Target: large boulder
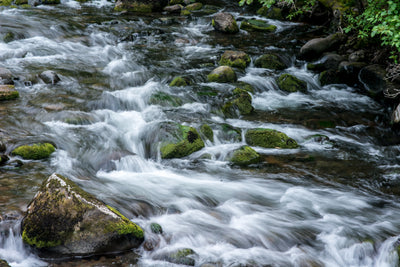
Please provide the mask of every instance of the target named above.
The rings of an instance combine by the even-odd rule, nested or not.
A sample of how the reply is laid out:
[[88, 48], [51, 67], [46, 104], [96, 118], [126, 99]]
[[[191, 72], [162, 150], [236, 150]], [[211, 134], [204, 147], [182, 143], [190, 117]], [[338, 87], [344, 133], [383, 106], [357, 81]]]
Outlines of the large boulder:
[[389, 91], [388, 89], [390, 88], [390, 84], [385, 78], [387, 73], [384, 67], [379, 65], [374, 64], [376, 65], [370, 65], [365, 67], [360, 70], [359, 77], [358, 75], [360, 82], [363, 84], [365, 91], [372, 95], [376, 95], [382, 92], [383, 91], [385, 95], [386, 96]]
[[0, 84], [4, 85], [5, 84], [14, 84], [13, 79], [11, 78], [13, 78], [12, 74], [10, 70], [4, 68], [0, 68]]
[[118, 0], [115, 5], [114, 11], [124, 11], [140, 13], [149, 13], [157, 11], [162, 11], [164, 7], [168, 5], [168, 0]]
[[306, 92], [307, 90], [307, 83], [290, 74], [283, 74], [278, 78], [277, 83], [281, 90], [288, 92], [295, 92], [299, 91], [302, 92]]
[[19, 97], [19, 92], [16, 90], [15, 89], [14, 85], [10, 85], [6, 84], [8, 85], [0, 85], [0, 101], [6, 100], [10, 100], [15, 99]]
[[293, 139], [289, 137], [284, 133], [270, 129], [258, 128], [256, 129], [250, 129], [246, 132], [245, 137], [247, 144], [254, 146], [258, 146], [266, 148], [297, 148], [298, 146], [297, 142]]
[[215, 15], [214, 16], [212, 20], [212, 25], [214, 29], [220, 32], [227, 33], [235, 33], [239, 32], [239, 28], [235, 19], [232, 14], [224, 12], [222, 12]]
[[341, 33], [336, 33], [328, 36], [324, 38], [316, 38], [309, 41], [300, 49], [299, 58], [308, 60], [315, 59], [319, 57], [325, 52], [331, 51], [338, 48], [346, 39], [345, 35]]
[[224, 52], [224, 53], [221, 57], [219, 64], [222, 65], [240, 68], [240, 69], [244, 69], [250, 64], [251, 60], [250, 58], [245, 52], [241, 51], [236, 51], [228, 50]]
[[39, 191], [29, 205], [25, 216], [22, 222], [22, 237], [24, 242], [38, 249], [39, 253], [42, 257], [79, 256], [85, 256], [106, 253], [123, 251], [138, 247], [144, 239], [144, 234], [142, 229], [121, 214], [115, 209], [108, 206], [80, 188], [69, 179], [57, 174], [52, 174], [49, 178], [44, 181]]
[[215, 69], [207, 76], [207, 80], [210, 82], [217, 82], [224, 83], [235, 82], [237, 79], [236, 73], [234, 71], [231, 67], [227, 66], [220, 66]]
[[254, 19], [250, 20], [242, 21], [240, 28], [240, 29], [252, 32], [273, 32], [278, 28], [274, 25], [268, 24], [268, 23], [262, 20], [255, 20]]
[[269, 53], [261, 56], [255, 60], [255, 66], [260, 68], [264, 68], [278, 70], [282, 70], [286, 68], [287, 68], [287, 66], [279, 56], [273, 53]]

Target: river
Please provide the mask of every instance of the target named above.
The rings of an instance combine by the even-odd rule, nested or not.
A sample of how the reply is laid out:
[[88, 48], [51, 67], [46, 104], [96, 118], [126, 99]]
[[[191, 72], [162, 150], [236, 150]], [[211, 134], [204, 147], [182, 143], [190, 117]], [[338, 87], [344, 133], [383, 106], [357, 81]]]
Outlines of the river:
[[[217, 266], [398, 266], [399, 258], [397, 252], [400, 230], [400, 205], [397, 201], [400, 190], [399, 140], [391, 130], [387, 111], [381, 103], [346, 85], [319, 86], [317, 74], [306, 70], [306, 62], [297, 60], [295, 56], [302, 44], [319, 29], [315, 26], [272, 20], [267, 20], [278, 27], [276, 33], [248, 33], [244, 31], [232, 36], [216, 33], [211, 25], [212, 15], [199, 12], [189, 17], [155, 14], [144, 16], [114, 13], [112, 2], [97, 0], [85, 3], [63, 0], [60, 5], [29, 8], [0, 8], [0, 66], [8, 69], [18, 78], [15, 83], [21, 97], [17, 100], [0, 103], [1, 137], [7, 144], [7, 154], [18, 145], [46, 141], [54, 143], [58, 148], [49, 160], [35, 161], [23, 160], [23, 166], [8, 164], [0, 169], [0, 214], [4, 219], [0, 223], [0, 257], [8, 261], [11, 266], [46, 266], [50, 264], [23, 245], [19, 230], [20, 218], [44, 179], [56, 172], [71, 178], [84, 189], [120, 211], [146, 230], [151, 239], [150, 223], [158, 222], [164, 231], [155, 250], [148, 251], [141, 247], [132, 253], [138, 256], [125, 266], [178, 266], [164, 260], [163, 255], [182, 248], [193, 248], [196, 267], [208, 263]], [[255, 114], [233, 118], [224, 118], [218, 110], [222, 93], [234, 89], [230, 84], [207, 83], [206, 77], [214, 68], [225, 50], [244, 50], [253, 60], [245, 71], [237, 72], [239, 80], [252, 84], [256, 91], [252, 94]], [[260, 165], [240, 168], [231, 165], [227, 159], [229, 153], [245, 143], [237, 139], [227, 137], [222, 130], [225, 123], [237, 128], [243, 133], [249, 128], [268, 128], [282, 131], [299, 142], [299, 149], [266, 149], [254, 147], [264, 158]], [[160, 158], [158, 142], [154, 142], [160, 123], [172, 121], [198, 128], [206, 122], [214, 131], [214, 142], [207, 141], [204, 149], [182, 159], [164, 160]], [[254, 59], [269, 51], [277, 52], [287, 57], [290, 67], [282, 71], [254, 68]], [[307, 93], [283, 93], [277, 86], [275, 80], [281, 73], [291, 73], [308, 82]], [[231, 12], [239, 21], [256, 16], [238, 7], [231, 1], [225, 1], [218, 9]], [[177, 96], [183, 101], [179, 105], [151, 104], [151, 96], [158, 92]], [[36, 76], [44, 70], [53, 70], [59, 74], [62, 81], [54, 85], [43, 84]], [[169, 83], [176, 75], [187, 75], [194, 84], [186, 87], [170, 87]], [[7, 43], [1, 41], [7, 32], [14, 32], [15, 39]], [[108, 259], [99, 259], [104, 264], [111, 264]], [[201, 90], [213, 92], [207, 96]]]

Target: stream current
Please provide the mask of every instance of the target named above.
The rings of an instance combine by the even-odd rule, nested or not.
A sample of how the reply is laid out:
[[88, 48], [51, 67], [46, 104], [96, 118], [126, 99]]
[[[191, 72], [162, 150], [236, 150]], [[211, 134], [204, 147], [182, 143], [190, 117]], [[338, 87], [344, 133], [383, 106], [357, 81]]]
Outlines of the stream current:
[[[155, 238], [150, 230], [150, 223], [156, 222], [162, 225], [164, 232], [155, 250], [147, 251], [143, 246], [133, 252], [138, 258], [124, 266], [177, 266], [166, 261], [164, 255], [183, 248], [193, 248], [196, 267], [208, 263], [218, 266], [397, 266], [400, 229], [400, 206], [398, 202], [400, 169], [398, 138], [389, 129], [387, 111], [379, 102], [346, 85], [319, 86], [317, 74], [307, 71], [305, 62], [297, 60], [295, 56], [302, 44], [319, 30], [315, 26], [272, 20], [267, 20], [278, 27], [275, 33], [248, 33], [244, 31], [232, 36], [216, 33], [211, 25], [212, 15], [199, 12], [187, 17], [154, 14], [146, 16], [119, 14], [112, 11], [114, 3], [103, 1], [82, 3], [66, 0], [56, 6], [40, 6], [29, 9], [0, 8], [0, 66], [8, 69], [16, 76], [15, 85], [20, 94], [20, 99], [1, 103], [1, 137], [8, 144], [7, 154], [19, 145], [45, 141], [53, 142], [58, 147], [49, 160], [37, 161], [24, 160], [20, 167], [10, 164], [0, 168], [0, 231], [0, 257], [8, 261], [11, 266], [46, 266], [50, 264], [23, 245], [19, 229], [21, 215], [45, 178], [55, 172], [65, 175], [106, 203], [115, 207], [146, 230], [147, 238]], [[206, 77], [214, 68], [225, 50], [243, 50], [251, 56], [252, 62], [245, 71], [237, 71], [239, 80], [250, 84], [256, 89], [252, 96], [256, 114], [230, 119], [224, 118], [218, 110], [223, 100], [221, 95], [235, 88], [229, 84], [207, 83]], [[243, 133], [249, 128], [268, 128], [282, 131], [299, 142], [299, 149], [266, 149], [254, 147], [264, 158], [261, 164], [244, 168], [233, 167], [226, 157], [245, 142], [232, 138], [222, 130], [227, 123]], [[214, 131], [214, 142], [207, 141], [204, 149], [182, 159], [161, 160], [157, 141], [158, 125], [164, 122], [174, 122], [198, 128], [206, 122]], [[259, 56], [271, 50], [285, 56], [291, 67], [281, 71], [255, 68], [253, 62]], [[283, 93], [274, 80], [282, 73], [291, 73], [308, 82], [307, 93]], [[231, 1], [223, 1], [218, 10], [232, 12], [239, 21], [256, 17], [238, 7]], [[44, 70], [55, 70], [62, 80], [55, 85], [46, 85], [36, 77]], [[151, 103], [151, 96], [159, 92], [179, 97], [181, 104]], [[184, 87], [169, 87], [169, 82], [177, 75], [189, 76], [194, 84]], [[14, 32], [15, 39], [7, 44], [1, 40], [9, 32]]]

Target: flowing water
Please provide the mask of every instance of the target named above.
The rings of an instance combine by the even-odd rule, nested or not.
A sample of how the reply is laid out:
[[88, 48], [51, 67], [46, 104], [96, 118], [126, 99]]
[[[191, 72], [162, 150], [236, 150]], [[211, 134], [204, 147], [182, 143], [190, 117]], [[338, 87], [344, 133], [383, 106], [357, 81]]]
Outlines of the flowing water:
[[[104, 1], [82, 3], [66, 0], [56, 6], [40, 6], [30, 9], [0, 8], [0, 40], [9, 32], [14, 32], [15, 40], [7, 43], [0, 41], [0, 67], [9, 68], [17, 77], [16, 88], [21, 94], [17, 101], [1, 102], [1, 137], [8, 144], [7, 153], [19, 145], [45, 141], [53, 142], [58, 147], [49, 160], [37, 161], [24, 160], [22, 167], [15, 163], [17, 158], [11, 156], [11, 163], [0, 169], [0, 255], [13, 266], [45, 266], [50, 264], [23, 245], [20, 235], [20, 218], [44, 179], [55, 171], [72, 179], [84, 189], [119, 210], [146, 230], [148, 240], [160, 240], [151, 252], [142, 247], [132, 252], [121, 266], [176, 266], [166, 261], [165, 255], [183, 248], [193, 248], [196, 267], [208, 263], [220, 266], [397, 266], [400, 228], [400, 205], [397, 200], [400, 190], [399, 140], [391, 131], [384, 106], [353, 88], [342, 85], [319, 86], [317, 75], [306, 70], [305, 62], [296, 60], [295, 54], [304, 42], [320, 30], [315, 26], [269, 20], [279, 28], [275, 34], [252, 34], [244, 32], [231, 36], [215, 33], [210, 23], [212, 15], [199, 13], [186, 17], [157, 14], [142, 16], [112, 13], [113, 3]], [[308, 83], [308, 92], [287, 94], [278, 89], [275, 79], [281, 72], [255, 68], [253, 63], [243, 72], [238, 71], [239, 80], [254, 85], [253, 102], [256, 114], [228, 120], [218, 112], [224, 93], [234, 89], [233, 85], [206, 82], [206, 75], [215, 68], [222, 52], [233, 49], [246, 51], [253, 61], [265, 52], [273, 51], [285, 56], [290, 65], [284, 72], [294, 74]], [[227, 159], [229, 153], [244, 144], [240, 139], [227, 135], [223, 130], [225, 123], [237, 128], [243, 133], [250, 128], [263, 127], [282, 131], [299, 143], [301, 148], [288, 150], [255, 148], [263, 157], [263, 162], [256, 166], [240, 168], [230, 165]], [[198, 128], [206, 122], [214, 131], [214, 142], [207, 141], [205, 148], [183, 159], [161, 160], [159, 150], [159, 124], [172, 121]], [[160, 92], [179, 97], [183, 102], [176, 105], [152, 104], [151, 96]], [[55, 85], [45, 85], [36, 76], [44, 70], [54, 70], [61, 76], [61, 82]], [[253, 16], [225, 0], [217, 9], [231, 11], [239, 21]], [[191, 77], [193, 85], [185, 87], [169, 87], [169, 83], [176, 74]], [[163, 226], [164, 234], [158, 237], [149, 230], [153, 221]], [[102, 257], [92, 266], [111, 266], [116, 260]], [[65, 266], [81, 263], [64, 259]], [[90, 266], [88, 261], [80, 266]]]

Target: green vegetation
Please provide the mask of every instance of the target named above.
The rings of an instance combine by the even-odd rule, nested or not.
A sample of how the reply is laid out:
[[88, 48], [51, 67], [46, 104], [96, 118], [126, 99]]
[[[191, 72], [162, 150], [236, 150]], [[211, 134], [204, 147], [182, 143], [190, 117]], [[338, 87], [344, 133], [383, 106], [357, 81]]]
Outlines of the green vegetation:
[[248, 146], [242, 146], [242, 147], [234, 151], [232, 156], [230, 160], [232, 163], [243, 166], [259, 163], [260, 161], [260, 156], [255, 150]]
[[283, 74], [278, 78], [277, 82], [280, 89], [289, 92], [298, 92], [296, 91], [306, 92], [307, 90], [307, 86], [306, 82], [303, 81], [292, 75], [288, 74]]
[[201, 149], [205, 146], [196, 129], [192, 127], [185, 126], [181, 126], [182, 136], [182, 140], [177, 143], [169, 143], [161, 147], [161, 155], [163, 159], [176, 158], [181, 158], [191, 154]]
[[269, 129], [257, 128], [259, 129], [251, 129], [246, 132], [245, 137], [247, 143], [252, 146], [258, 146], [266, 148], [297, 148], [298, 146], [297, 142], [293, 139], [288, 137], [286, 134], [275, 130]]
[[27, 145], [21, 146], [13, 150], [12, 153], [14, 155], [20, 156], [25, 159], [34, 159], [34, 160], [47, 158], [55, 151], [55, 147], [52, 144], [48, 143], [39, 143], [41, 144]]

